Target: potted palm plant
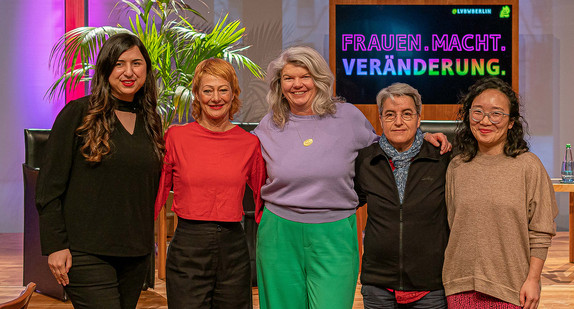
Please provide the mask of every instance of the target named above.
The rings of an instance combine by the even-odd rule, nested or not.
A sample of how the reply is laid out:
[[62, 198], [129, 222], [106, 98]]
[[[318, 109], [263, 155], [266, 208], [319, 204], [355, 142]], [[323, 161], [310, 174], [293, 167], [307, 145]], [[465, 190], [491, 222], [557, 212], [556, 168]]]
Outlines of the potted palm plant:
[[129, 28], [119, 25], [115, 27], [108, 26], [98, 27], [80, 27], [67, 32], [54, 46], [50, 55], [50, 66], [62, 74], [51, 86], [45, 94], [50, 100], [62, 95], [67, 88], [74, 88], [81, 82], [91, 80], [90, 73], [94, 66], [98, 51], [108, 37], [118, 33], [125, 32], [137, 35], [142, 41], [149, 53], [158, 82], [158, 106], [165, 130], [174, 120], [177, 114], [179, 121], [187, 120], [192, 100], [191, 85], [195, 68], [202, 60], [214, 57], [222, 58], [241, 68], [247, 68], [255, 76], [260, 78], [264, 75], [260, 67], [241, 53], [250, 46], [240, 46], [239, 43], [245, 32], [245, 28], [239, 28], [240, 21], [227, 22], [227, 15], [217, 22], [211, 31], [200, 31], [188, 21], [185, 14], [201, 15], [182, 0], [120, 0], [116, 5], [123, 5], [128, 9], [130, 23]]

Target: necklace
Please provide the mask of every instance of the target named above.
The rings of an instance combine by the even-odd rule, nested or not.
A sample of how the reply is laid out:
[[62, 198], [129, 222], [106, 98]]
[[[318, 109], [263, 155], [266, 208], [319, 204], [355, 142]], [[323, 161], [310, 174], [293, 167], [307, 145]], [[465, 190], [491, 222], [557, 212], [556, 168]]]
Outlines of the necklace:
[[313, 119], [314, 123], [314, 128], [310, 138], [303, 140], [303, 139], [296, 125], [295, 126], [295, 122], [293, 122], [293, 126], [294, 126], [298, 134], [300, 140], [305, 147], [307, 147], [313, 144], [314, 141], [313, 136], [314, 138], [314, 133], [316, 129], [316, 126], [315, 119]]

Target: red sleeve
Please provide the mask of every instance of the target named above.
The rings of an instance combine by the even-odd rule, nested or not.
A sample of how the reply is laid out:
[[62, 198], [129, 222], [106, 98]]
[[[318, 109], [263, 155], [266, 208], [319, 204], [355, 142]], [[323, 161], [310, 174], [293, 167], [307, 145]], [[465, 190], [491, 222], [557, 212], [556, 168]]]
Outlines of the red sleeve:
[[172, 142], [169, 133], [170, 131], [169, 128], [165, 135], [166, 147], [166, 151], [163, 162], [158, 192], [155, 203], [155, 213], [154, 218], [156, 221], [161, 210], [164, 206], [166, 202], [173, 185], [173, 158], [172, 150], [173, 152]]
[[255, 205], [255, 218], [257, 223], [259, 223], [261, 219], [263, 208], [264, 203], [261, 197], [261, 186], [265, 183], [266, 177], [266, 169], [264, 160], [262, 156], [261, 149], [259, 142], [252, 158], [252, 166], [248, 181], [248, 186], [252, 189], [254, 197]]

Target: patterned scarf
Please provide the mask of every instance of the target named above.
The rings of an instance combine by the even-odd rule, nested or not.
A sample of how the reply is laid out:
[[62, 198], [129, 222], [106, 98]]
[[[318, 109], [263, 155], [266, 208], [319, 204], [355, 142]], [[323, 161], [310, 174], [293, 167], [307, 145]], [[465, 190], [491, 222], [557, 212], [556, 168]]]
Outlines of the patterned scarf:
[[408, 175], [408, 171], [413, 158], [418, 154], [422, 145], [424, 139], [424, 135], [420, 129], [417, 129], [414, 142], [408, 150], [403, 152], [398, 152], [388, 141], [386, 137], [383, 134], [378, 142], [382, 150], [390, 157], [395, 168], [393, 172], [399, 193], [400, 202], [402, 205], [403, 201], [405, 188]]

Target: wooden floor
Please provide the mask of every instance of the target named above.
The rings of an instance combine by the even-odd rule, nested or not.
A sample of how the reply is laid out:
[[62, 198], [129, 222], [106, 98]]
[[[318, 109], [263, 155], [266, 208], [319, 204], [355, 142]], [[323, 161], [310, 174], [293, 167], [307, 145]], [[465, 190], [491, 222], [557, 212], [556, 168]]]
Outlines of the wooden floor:
[[[574, 308], [574, 264], [568, 263], [568, 232], [559, 232], [553, 241], [542, 275], [542, 298], [539, 308], [546, 308], [559, 309]], [[23, 290], [22, 275], [22, 244], [23, 238], [22, 234], [0, 234], [0, 304], [16, 296]], [[137, 308], [167, 308], [165, 293], [165, 282], [156, 278], [156, 288], [142, 292]], [[63, 302], [34, 292], [29, 309], [44, 308], [73, 308], [70, 302]], [[354, 308], [363, 308], [362, 298], [360, 292], [360, 286], [357, 286]], [[256, 287], [254, 291], [254, 308], [258, 309], [258, 296]]]

